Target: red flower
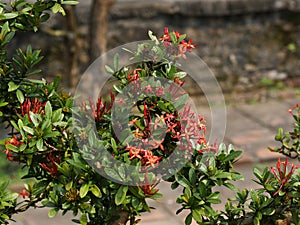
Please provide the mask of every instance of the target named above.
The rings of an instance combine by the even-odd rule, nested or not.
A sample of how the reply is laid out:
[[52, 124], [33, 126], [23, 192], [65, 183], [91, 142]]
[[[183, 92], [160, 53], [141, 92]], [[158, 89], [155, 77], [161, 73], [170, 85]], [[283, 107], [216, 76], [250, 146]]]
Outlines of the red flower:
[[142, 156], [140, 154], [141, 150], [138, 148], [131, 146], [130, 147], [127, 143], [127, 150], [129, 150], [130, 157], [130, 161], [131, 160], [135, 158], [143, 159], [142, 158]]
[[[22, 142], [18, 140], [20, 139], [16, 138], [18, 137], [14, 135], [14, 137], [10, 139], [11, 140], [5, 142], [5, 146], [6, 145], [10, 144], [15, 146], [17, 147], [23, 145], [21, 144], [25, 144]], [[6, 154], [8, 160], [11, 161], [17, 161], [15, 157], [16, 157], [16, 154], [12, 152], [12, 151], [7, 148], [5, 149], [7, 150], [4, 150]]]
[[283, 162], [280, 161], [280, 158], [278, 158], [277, 166], [276, 168], [274, 167], [271, 168], [271, 171], [277, 180], [280, 184], [280, 186], [277, 191], [273, 194], [273, 196], [277, 195], [288, 182], [291, 177], [296, 169], [298, 169], [300, 165], [295, 166], [293, 163], [289, 163], [288, 160], [288, 158]]
[[288, 111], [291, 115], [293, 115], [293, 111], [298, 108], [300, 107], [299, 103], [291, 107]]
[[30, 196], [30, 194], [25, 190], [27, 189], [23, 189], [21, 193], [19, 195], [25, 199], [25, 198]]
[[25, 115], [28, 115], [29, 122], [30, 120], [31, 122], [30, 113], [31, 112], [35, 114], [44, 114], [44, 111], [45, 103], [42, 102], [36, 98], [32, 99], [34, 100], [26, 99], [20, 106], [21, 110], [21, 114], [24, 118]]
[[91, 98], [89, 100], [89, 105], [90, 109], [88, 109], [86, 103], [83, 104], [82, 108], [93, 117], [96, 122], [100, 123], [102, 120], [104, 115], [109, 113], [113, 105], [115, 98], [114, 94], [111, 91], [110, 95], [111, 101], [110, 99], [110, 103], [107, 107], [107, 102], [103, 102], [101, 97], [97, 99], [96, 108]]
[[158, 40], [165, 41], [170, 41], [170, 35], [167, 27], [165, 27], [164, 30], [164, 35]]
[[174, 82], [181, 86], [185, 83], [185, 81], [181, 81], [178, 77], [175, 77], [174, 80]]
[[175, 55], [177, 56], [175, 57], [183, 57], [185, 60], [186, 56], [185, 53], [187, 52], [185, 51], [190, 51], [196, 47], [198, 45], [196, 44], [192, 44], [192, 39], [188, 40], [189, 41], [181, 40], [180, 43], [177, 43], [179, 39], [182, 35], [178, 32], [177, 31], [173, 31], [172, 34], [175, 35], [176, 41], [174, 44], [176, 45], [176, 49], [172, 49], [172, 42], [174, 42], [174, 40], [171, 40], [171, 36], [167, 27], [165, 27], [164, 30], [164, 34], [159, 40], [163, 42], [165, 47], [170, 54]]
[[184, 39], [181, 43], [181, 45], [185, 47], [188, 51], [190, 51], [196, 47], [198, 45], [196, 44], [192, 44], [192, 39], [190, 39], [187, 43]]
[[39, 163], [40, 167], [49, 172], [52, 177], [55, 177], [58, 173], [58, 168], [57, 164], [60, 164], [60, 154], [59, 154], [56, 156], [53, 155], [51, 151], [46, 158], [46, 163]]
[[152, 166], [153, 168], [157, 166], [159, 161], [163, 158], [160, 155], [160, 157], [153, 155], [152, 151], [150, 150], [146, 150], [140, 147], [138, 147], [130, 146], [128, 143], [126, 149], [129, 150], [130, 158], [130, 160], [135, 159], [137, 158], [141, 160], [142, 164], [142, 166]]
[[142, 182], [140, 185], [140, 187], [147, 198], [148, 197], [155, 195], [155, 194], [160, 190], [155, 188], [159, 183], [159, 181], [155, 181], [152, 183], [151, 184], [148, 178], [146, 173], [145, 175], [145, 179], [143, 184]]
[[154, 168], [158, 166], [158, 162], [162, 159], [162, 156], [155, 156], [151, 154], [152, 155], [147, 157], [146, 165], [148, 165]]

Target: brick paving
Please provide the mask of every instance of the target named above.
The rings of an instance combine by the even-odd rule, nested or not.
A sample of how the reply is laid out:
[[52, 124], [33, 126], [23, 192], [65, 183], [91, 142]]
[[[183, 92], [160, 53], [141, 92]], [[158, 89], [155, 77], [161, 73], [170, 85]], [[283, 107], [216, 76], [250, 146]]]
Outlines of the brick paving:
[[[277, 159], [278, 155], [269, 151], [267, 148], [268, 146], [275, 147], [276, 143], [274, 140], [278, 127], [283, 127], [286, 131], [291, 128], [292, 120], [287, 111], [293, 104], [298, 102], [300, 99], [294, 98], [293, 99], [275, 100], [270, 100], [266, 102], [247, 105], [229, 106], [227, 109], [227, 125], [224, 140], [225, 143], [232, 143], [237, 148], [243, 149], [244, 153], [237, 164], [236, 169], [244, 175], [246, 181], [240, 182], [236, 182], [235, 185], [240, 188], [246, 187], [255, 189], [256, 185], [252, 180], [252, 169], [253, 165], [259, 163], [266, 164], [271, 164]], [[158, 186], [165, 197], [157, 201], [153, 201], [149, 202], [150, 206], [155, 207], [152, 213], [146, 213], [142, 215], [142, 221], [138, 224], [145, 225], [183, 225], [186, 213], [183, 213], [178, 216], [174, 214], [179, 207], [176, 204], [176, 197], [181, 190], [172, 191], [169, 187], [169, 184], [163, 182]], [[72, 225], [71, 216], [58, 216], [53, 219], [48, 219], [47, 214], [47, 209], [29, 210], [24, 214], [14, 217], [18, 222], [10, 224], [13, 225], [52, 225], [57, 224]], [[208, 126], [210, 129], [210, 109], [203, 107], [200, 110], [202, 114], [208, 118]], [[234, 195], [230, 191], [220, 188], [222, 195], [222, 199], [226, 199]], [[222, 205], [217, 205], [217, 209], [222, 209]], [[195, 102], [198, 108], [197, 102]]]

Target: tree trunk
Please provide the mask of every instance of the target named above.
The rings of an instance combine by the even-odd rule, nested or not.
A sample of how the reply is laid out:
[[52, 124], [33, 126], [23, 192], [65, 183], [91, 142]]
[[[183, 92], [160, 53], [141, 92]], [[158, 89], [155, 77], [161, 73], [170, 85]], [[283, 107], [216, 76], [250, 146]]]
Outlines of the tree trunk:
[[78, 36], [78, 30], [75, 11], [75, 7], [73, 6], [65, 6], [66, 14], [67, 37], [67, 43], [68, 50], [67, 48], [68, 54], [68, 64], [69, 68], [68, 69], [69, 74], [68, 75], [69, 81], [69, 85], [72, 89], [76, 87], [77, 80], [77, 76], [79, 75], [78, 55], [79, 51]]
[[107, 44], [108, 22], [108, 17], [111, 6], [112, 7], [116, 0], [93, 0], [91, 8], [90, 28], [89, 30], [90, 34], [89, 49], [89, 55], [90, 63], [107, 51]]

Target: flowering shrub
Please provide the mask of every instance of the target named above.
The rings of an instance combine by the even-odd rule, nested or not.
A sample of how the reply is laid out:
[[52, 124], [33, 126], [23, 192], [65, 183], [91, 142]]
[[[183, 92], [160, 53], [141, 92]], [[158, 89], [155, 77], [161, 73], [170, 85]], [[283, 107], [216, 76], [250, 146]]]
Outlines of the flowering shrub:
[[[29, 3], [21, 1], [13, 2], [11, 8], [1, 3], [1, 19], [0, 102], [0, 118], [10, 131], [10, 135], [1, 142], [4, 153], [9, 161], [18, 163], [28, 170], [24, 178], [35, 178], [34, 182], [26, 185], [20, 194], [7, 191], [7, 183], [1, 181], [0, 190], [0, 224], [6, 224], [12, 219], [14, 214], [22, 212], [41, 203], [43, 207], [50, 207], [48, 216], [53, 217], [60, 211], [64, 214], [70, 211], [74, 213], [74, 222], [86, 225], [101, 224], [105, 225], [138, 223], [141, 213], [150, 211], [146, 198], [156, 199], [161, 196], [157, 187], [160, 179], [170, 182], [172, 190], [182, 186], [182, 194], [176, 199], [179, 206], [177, 213], [188, 210], [185, 224], [190, 225], [193, 220], [200, 224], [276, 224], [280, 219], [292, 224], [299, 224], [299, 167], [286, 160], [278, 159], [277, 167], [253, 170], [261, 189], [255, 190], [237, 190], [232, 181], [244, 179], [233, 167], [242, 152], [236, 150], [231, 146], [209, 144], [206, 139], [206, 130], [205, 119], [195, 111], [183, 88], [186, 73], [178, 68], [178, 59], [188, 60], [187, 55], [197, 46], [190, 40], [186, 40], [186, 35], [178, 32], [170, 32], [166, 27], [162, 37], [158, 38], [149, 32], [150, 42], [141, 43], [131, 57], [139, 62], [119, 68], [119, 56], [115, 54], [113, 67], [106, 66], [106, 70], [115, 78], [116, 82], [109, 96], [102, 96], [95, 101], [91, 98], [82, 100], [77, 108], [73, 97], [59, 90], [59, 80], [49, 83], [44, 80], [35, 80], [28, 77], [41, 72], [33, 67], [41, 60], [40, 51], [33, 51], [29, 46], [25, 52], [18, 50], [16, 55], [11, 59], [7, 59], [5, 46], [13, 37], [15, 31], [22, 30], [37, 30], [39, 24], [48, 18], [47, 10], [51, 9], [55, 12], [63, 12], [62, 4], [75, 4], [77, 1], [48, 1]], [[275, 150], [290, 156], [299, 157], [299, 109], [297, 105], [291, 112], [297, 122], [294, 131], [285, 135], [280, 128], [276, 139], [284, 146]], [[214, 210], [214, 204], [221, 204], [220, 193], [213, 190], [217, 186], [223, 186], [235, 191], [236, 196], [225, 203], [225, 209], [221, 211]]]

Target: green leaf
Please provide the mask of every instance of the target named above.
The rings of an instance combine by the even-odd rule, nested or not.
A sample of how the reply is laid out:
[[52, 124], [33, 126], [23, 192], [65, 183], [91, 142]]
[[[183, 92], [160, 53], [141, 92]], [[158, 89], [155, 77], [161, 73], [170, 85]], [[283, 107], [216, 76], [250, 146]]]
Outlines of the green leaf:
[[51, 118], [52, 116], [52, 107], [50, 102], [48, 100], [45, 106], [45, 114], [47, 118]]
[[113, 74], [114, 74], [114, 72], [112, 68], [107, 65], [105, 65], [105, 68], [108, 73]]
[[53, 115], [51, 119], [53, 123], [61, 121], [63, 118], [62, 109], [57, 109], [59, 110], [55, 110], [53, 113]]
[[197, 175], [196, 177], [195, 169], [191, 167], [189, 171], [189, 180], [192, 185], [195, 185], [197, 180]]
[[114, 71], [118, 71], [119, 61], [119, 55], [117, 52], [114, 56], [113, 62], [114, 66]]
[[24, 102], [24, 96], [21, 90], [18, 89], [16, 92], [17, 97], [19, 102], [22, 103]]
[[122, 93], [122, 89], [120, 89], [117, 85], [113, 85], [114, 89], [119, 93]]
[[30, 83], [41, 84], [46, 85], [46, 81], [43, 77], [41, 80], [34, 79], [30, 79], [27, 78], [23, 80], [26, 81]]
[[115, 204], [117, 205], [121, 205], [124, 201], [126, 199], [126, 195], [128, 190], [128, 186], [125, 186], [121, 185], [117, 192], [117, 193], [115, 197]]
[[191, 212], [186, 218], [185, 221], [185, 225], [189, 225], [193, 222], [192, 221], [193, 216]]
[[149, 29], [148, 34], [149, 38], [153, 41], [156, 43], [154, 44], [159, 44], [159, 42], [156, 36], [154, 36], [152, 31], [150, 30]]
[[179, 43], [185, 39], [186, 38], [186, 34], [184, 34], [180, 35], [180, 37], [178, 39], [178, 43]]
[[89, 190], [90, 186], [89, 183], [85, 183], [81, 186], [80, 191], [79, 193], [81, 198], [84, 198], [87, 194]]
[[224, 162], [232, 161], [238, 158], [242, 153], [242, 151], [231, 151], [230, 154], [225, 157], [223, 161]]
[[31, 128], [27, 126], [23, 126], [23, 130], [31, 135], [34, 135], [34, 130]]
[[59, 3], [55, 3], [53, 7], [52, 8], [52, 12], [54, 13], [58, 13], [58, 12], [62, 14], [63, 15], [65, 15], [65, 12], [63, 8]]
[[58, 208], [53, 208], [49, 210], [48, 214], [49, 218], [53, 218], [54, 217], [58, 214], [59, 210]]
[[56, 206], [55, 203], [52, 202], [48, 200], [44, 200], [41, 202], [43, 206], [47, 207], [52, 208]]
[[177, 72], [173, 75], [176, 77], [180, 79], [184, 78], [187, 74], [188, 73], [184, 72], [180, 71], [182, 72]]
[[18, 17], [18, 12], [13, 12], [9, 13], [6, 13], [2, 16], [4, 16], [4, 19], [12, 19]]
[[256, 225], [260, 225], [260, 219], [258, 217], [254, 217], [253, 224]]
[[188, 187], [187, 186], [184, 190], [184, 195], [187, 199], [191, 198], [192, 194], [191, 189]]
[[175, 33], [176, 32], [171, 32], [170, 35], [171, 43], [172, 41], [175, 45], [177, 43], [177, 39]]
[[277, 141], [281, 141], [283, 138], [283, 130], [284, 129], [280, 128], [279, 127], [277, 135], [275, 137], [276, 142]]
[[192, 212], [192, 216], [196, 221], [199, 225], [200, 222], [201, 224], [202, 222], [201, 210], [193, 209]]
[[213, 193], [209, 195], [207, 201], [213, 204], [217, 204], [221, 203], [221, 201], [219, 197], [220, 197], [220, 192], [213, 192]]
[[0, 107], [1, 107], [5, 106], [9, 104], [8, 102], [2, 102], [0, 103]]
[[87, 225], [87, 220], [88, 222], [87, 215], [86, 214], [82, 214], [79, 220], [81, 225]]
[[189, 95], [187, 94], [182, 95], [174, 104], [173, 104], [176, 109], [176, 110], [180, 110], [186, 103], [189, 97]]
[[11, 119], [10, 123], [18, 132], [20, 130], [18, 125], [12, 120]]
[[114, 138], [111, 138], [111, 145], [113, 149], [114, 152], [117, 153], [117, 146], [116, 142]]
[[37, 141], [36, 146], [39, 151], [43, 151], [43, 139], [42, 138]]
[[179, 174], [176, 173], [175, 176], [176, 181], [182, 186], [185, 187], [191, 186], [190, 182], [183, 176]]
[[14, 91], [19, 88], [19, 85], [17, 85], [12, 81], [11, 80], [8, 84], [8, 88], [9, 86], [8, 91], [9, 92], [10, 92]]
[[62, 1], [62, 4], [67, 5], [76, 5], [80, 3], [77, 1]]
[[236, 186], [230, 183], [225, 182], [223, 185], [231, 190], [236, 192], [237, 190], [237, 188], [235, 187]]
[[256, 177], [257, 178], [261, 181], [262, 181], [262, 174], [260, 170], [256, 167], [253, 169], [253, 173]]
[[97, 185], [92, 185], [94, 186], [91, 186], [90, 190], [94, 195], [95, 196], [99, 198], [103, 197], [102, 196], [102, 194], [100, 190]]

